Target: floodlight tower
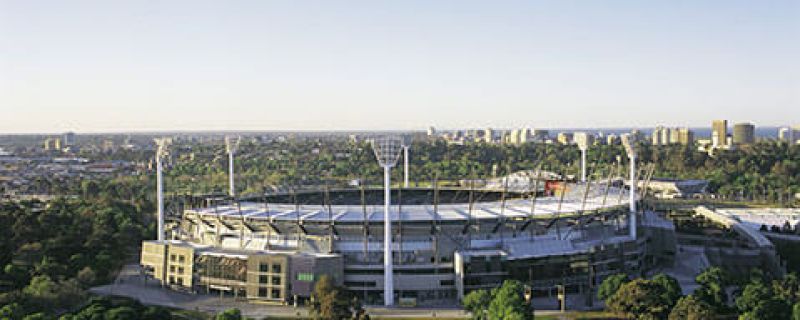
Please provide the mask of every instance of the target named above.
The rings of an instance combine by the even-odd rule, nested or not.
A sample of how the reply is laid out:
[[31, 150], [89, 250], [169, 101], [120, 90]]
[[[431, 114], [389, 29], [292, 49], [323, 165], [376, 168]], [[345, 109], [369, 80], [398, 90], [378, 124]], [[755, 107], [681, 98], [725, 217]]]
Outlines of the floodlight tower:
[[373, 139], [373, 149], [379, 164], [384, 168], [384, 262], [384, 306], [391, 306], [394, 304], [393, 293], [393, 270], [391, 218], [390, 214], [391, 196], [390, 186], [391, 182], [390, 176], [391, 168], [396, 165], [403, 143], [398, 137], [390, 136]]
[[225, 136], [226, 152], [228, 153], [229, 163], [229, 196], [234, 197], [236, 192], [235, 188], [234, 179], [235, 175], [234, 170], [234, 155], [238, 149], [240, 141], [241, 140], [239, 136], [234, 137], [230, 136]]
[[587, 170], [586, 166], [587, 158], [587, 152], [588, 148], [589, 140], [588, 134], [584, 132], [580, 132], [575, 134], [575, 139], [574, 139], [578, 146], [581, 152], [581, 182], [586, 182]]
[[408, 188], [409, 186], [409, 145], [408, 141], [404, 141], [402, 146], [404, 154], [403, 153], [404, 165], [404, 188]]
[[154, 140], [157, 146], [156, 156], [157, 186], [157, 213], [158, 217], [157, 226], [157, 240], [162, 242], [165, 238], [164, 229], [164, 210], [163, 187], [162, 171], [163, 171], [162, 159], [168, 156], [168, 147], [172, 142], [170, 138], [156, 138]]
[[625, 133], [621, 138], [623, 144], [630, 161], [630, 202], [629, 206], [630, 210], [630, 228], [629, 226], [630, 235], [634, 239], [636, 239], [636, 190], [637, 186], [636, 167], [636, 162], [637, 152], [635, 146], [635, 139], [630, 135]]

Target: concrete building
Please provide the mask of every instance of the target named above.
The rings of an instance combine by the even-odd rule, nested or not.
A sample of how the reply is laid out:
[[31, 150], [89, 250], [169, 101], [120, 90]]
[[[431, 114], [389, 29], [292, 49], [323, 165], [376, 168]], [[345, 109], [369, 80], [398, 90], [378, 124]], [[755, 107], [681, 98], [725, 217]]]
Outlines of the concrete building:
[[76, 137], [75, 133], [71, 132], [66, 132], [68, 133], [64, 133], [62, 137], [63, 141], [63, 145], [66, 147], [69, 147], [75, 145], [75, 137]]
[[676, 130], [678, 132], [677, 136], [677, 140], [676, 143], [678, 143], [682, 145], [693, 145], [694, 143], [694, 132], [688, 128], [684, 127]]
[[620, 138], [618, 135], [612, 134], [610, 134], [606, 136], [606, 144], [609, 145], [617, 145], [621, 143]]
[[733, 136], [732, 141], [734, 145], [749, 145], [755, 143], [755, 126], [750, 123], [738, 123], [734, 125], [733, 132]]
[[712, 123], [712, 147], [717, 148], [723, 147], [728, 145], [727, 142], [728, 133], [727, 132], [727, 120], [714, 120]]
[[666, 144], [666, 143], [663, 139], [663, 135], [662, 133], [666, 128], [659, 126], [655, 128], [654, 129], [652, 133], [652, 139], [651, 141], [652, 145], [657, 146]]
[[786, 142], [790, 144], [794, 144], [795, 143], [797, 139], [795, 131], [792, 127], [783, 127], [779, 129], [779, 134], [778, 136], [780, 141], [782, 141]]
[[315, 282], [323, 275], [329, 275], [336, 285], [343, 285], [343, 274], [341, 257], [337, 255], [323, 254], [299, 253], [291, 251], [257, 250], [240, 250], [214, 246], [203, 245], [188, 241], [171, 240], [162, 242], [156, 241], [143, 241], [140, 263], [149, 276], [161, 282], [164, 286], [183, 291], [208, 293], [217, 292], [247, 299], [283, 303], [296, 299], [309, 298]]
[[562, 132], [558, 134], [557, 138], [557, 142], [564, 145], [571, 144], [573, 143], [573, 133], [563, 132]]

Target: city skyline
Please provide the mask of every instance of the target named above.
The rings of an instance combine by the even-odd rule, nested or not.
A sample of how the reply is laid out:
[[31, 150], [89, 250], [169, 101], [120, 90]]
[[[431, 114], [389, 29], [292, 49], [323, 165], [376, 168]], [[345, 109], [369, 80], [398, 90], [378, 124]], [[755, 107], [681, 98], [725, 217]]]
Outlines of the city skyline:
[[706, 127], [717, 118], [769, 127], [791, 125], [800, 121], [800, 53], [800, 7], [796, 1], [780, 1], [758, 4], [746, 1], [651, 4], [628, 2], [509, 2], [500, 6], [471, 2], [409, 3], [361, 3], [348, 7], [325, 2], [287, 3], [238, 1], [231, 3], [195, 2], [144, 3], [2, 1], [0, 5], [0, 107], [5, 121], [1, 133], [204, 131], [233, 130], [423, 130], [431, 125], [444, 128], [608, 128], [670, 126]]

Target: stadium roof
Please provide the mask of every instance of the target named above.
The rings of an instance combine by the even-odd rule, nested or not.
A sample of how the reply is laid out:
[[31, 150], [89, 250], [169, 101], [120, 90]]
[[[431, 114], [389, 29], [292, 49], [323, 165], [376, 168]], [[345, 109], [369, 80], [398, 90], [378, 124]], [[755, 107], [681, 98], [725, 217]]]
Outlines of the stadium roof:
[[[541, 197], [536, 200], [534, 211], [531, 215], [531, 199], [510, 199], [505, 202], [505, 206], [499, 201], [474, 203], [471, 211], [468, 203], [452, 204], [439, 204], [437, 213], [433, 205], [402, 205], [402, 212], [397, 204], [393, 204], [390, 211], [392, 221], [456, 221], [489, 219], [539, 218], [553, 217], [557, 215], [571, 215], [579, 213], [581, 210], [590, 211], [627, 205], [628, 191], [620, 188], [611, 188], [606, 196], [603, 190], [590, 191], [585, 204], [582, 204], [583, 192], [578, 192], [579, 196], [572, 195], [564, 199], [559, 211], [560, 196]], [[188, 209], [186, 213], [193, 213], [204, 216], [241, 217], [258, 220], [315, 222], [322, 223], [331, 221], [338, 222], [363, 222], [365, 219], [372, 222], [383, 222], [383, 206], [369, 205], [363, 207], [359, 204], [349, 205], [332, 205], [329, 212], [328, 206], [316, 205], [303, 205], [298, 207], [294, 204], [269, 204], [253, 202], [242, 202], [240, 211], [235, 204], [230, 204], [201, 208]]]

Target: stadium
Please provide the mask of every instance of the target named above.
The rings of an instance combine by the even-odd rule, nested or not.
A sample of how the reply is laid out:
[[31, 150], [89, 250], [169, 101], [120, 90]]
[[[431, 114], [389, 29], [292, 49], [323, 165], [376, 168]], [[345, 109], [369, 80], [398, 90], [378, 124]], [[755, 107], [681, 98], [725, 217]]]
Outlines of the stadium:
[[[190, 292], [228, 295], [256, 302], [302, 303], [310, 297], [314, 282], [324, 274], [353, 292], [366, 304], [375, 305], [454, 305], [470, 290], [498, 287], [505, 279], [517, 279], [527, 284], [533, 297], [554, 297], [578, 293], [590, 305], [594, 290], [606, 275], [622, 272], [637, 275], [673, 259], [675, 254], [674, 225], [650, 213], [636, 211], [634, 202], [640, 197], [618, 178], [586, 182], [571, 181], [554, 173], [532, 170], [483, 181], [462, 181], [459, 186], [426, 188], [390, 187], [391, 203], [385, 202], [384, 189], [362, 187], [347, 189], [314, 188], [270, 193], [248, 198], [210, 198], [192, 202], [168, 218], [163, 239], [143, 242], [141, 264], [148, 275], [171, 288]], [[385, 232], [387, 210], [390, 218], [389, 233]], [[385, 251], [388, 236], [391, 251]]]
[[[395, 300], [402, 305], [431, 305], [452, 304], [470, 290], [496, 287], [505, 279], [518, 279], [531, 286], [534, 295], [555, 295], [562, 284], [567, 292], [591, 292], [606, 275], [620, 272], [639, 273], [674, 255], [674, 239], [670, 244], [671, 223], [646, 214], [632, 228], [629, 212], [628, 191], [611, 183], [574, 184], [566, 183], [563, 191], [547, 189], [507, 191], [459, 188], [441, 189], [398, 188], [393, 190], [392, 197], [396, 202], [391, 208]], [[196, 292], [220, 292], [250, 299], [285, 303], [309, 297], [313, 281], [323, 274], [330, 274], [336, 282], [361, 295], [367, 304], [380, 304], [383, 300], [384, 264], [382, 189], [299, 191], [234, 202], [221, 200], [203, 206], [186, 208], [172, 226], [170, 240], [144, 242], [141, 262], [158, 279], [175, 288]]]

